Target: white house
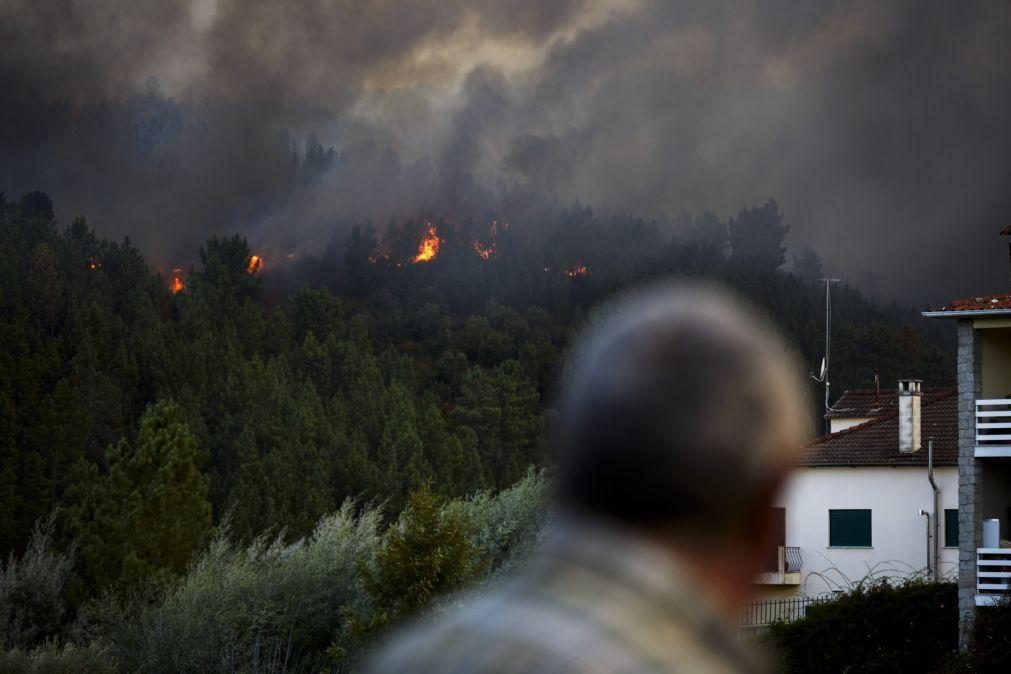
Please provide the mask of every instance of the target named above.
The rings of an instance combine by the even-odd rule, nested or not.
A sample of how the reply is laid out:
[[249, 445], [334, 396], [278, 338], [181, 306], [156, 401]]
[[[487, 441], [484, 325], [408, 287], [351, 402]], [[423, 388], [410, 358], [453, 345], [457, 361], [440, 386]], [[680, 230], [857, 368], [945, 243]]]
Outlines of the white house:
[[[931, 389], [921, 393], [919, 381], [903, 380], [898, 389], [883, 393], [876, 390], [848, 392], [835, 405], [842, 420], [859, 419], [858, 423], [844, 423], [842, 429], [824, 436], [807, 446], [774, 511], [779, 527], [775, 551], [770, 550], [767, 571], [758, 579], [764, 599], [796, 595], [815, 596], [844, 588], [869, 576], [905, 576], [917, 573], [953, 577], [958, 566], [958, 474], [957, 399], [955, 389]], [[935, 490], [928, 476], [928, 447], [933, 439], [933, 481], [938, 490], [935, 520]]]

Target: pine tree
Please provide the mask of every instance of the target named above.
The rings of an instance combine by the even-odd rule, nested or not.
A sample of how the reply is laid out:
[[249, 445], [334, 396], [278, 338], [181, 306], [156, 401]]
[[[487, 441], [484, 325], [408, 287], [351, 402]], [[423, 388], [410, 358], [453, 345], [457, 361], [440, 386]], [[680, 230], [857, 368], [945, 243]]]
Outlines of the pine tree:
[[33, 252], [28, 279], [28, 292], [29, 306], [39, 324], [51, 336], [56, 334], [57, 324], [61, 317], [65, 301], [65, 291], [63, 275], [55, 251], [48, 243], [39, 243]]
[[431, 466], [435, 478], [431, 488], [444, 497], [455, 497], [470, 494], [488, 485], [485, 471], [475, 444], [465, 443], [460, 437], [450, 434], [443, 415], [433, 400], [429, 400], [425, 406], [419, 428], [426, 458]]
[[806, 281], [811, 282], [816, 281], [824, 276], [822, 261], [816, 250], [808, 245], [806, 245], [801, 248], [800, 252], [793, 255], [793, 271], [797, 276]]
[[775, 201], [771, 199], [761, 207], [757, 207], [742, 209], [736, 218], [730, 218], [729, 228], [733, 252], [731, 259], [735, 264], [753, 266], [761, 269], [774, 270], [782, 266], [786, 259], [786, 250], [783, 242], [791, 227], [783, 224], [784, 217]]
[[386, 492], [394, 499], [393, 505], [397, 506], [403, 503], [402, 498], [408, 491], [422, 488], [431, 479], [431, 468], [424, 456], [422, 443], [418, 433], [414, 405], [409, 392], [399, 384], [393, 384], [387, 390], [384, 400], [384, 426], [377, 451], [376, 462], [385, 483]]
[[357, 225], [353, 227], [345, 251], [345, 264], [348, 271], [348, 288], [353, 295], [363, 296], [373, 284], [376, 274], [375, 265], [369, 260], [376, 250], [377, 240], [374, 228], [371, 223], [366, 223], [364, 227]]
[[89, 425], [87, 416], [78, 403], [77, 395], [67, 379], [61, 379], [54, 388], [53, 392], [44, 398], [38, 412], [38, 424], [34, 433], [37, 445], [44, 450], [50, 490], [48, 507], [53, 510], [57, 507], [68, 482], [67, 472], [72, 464], [83, 455], [84, 441]]
[[77, 531], [86, 575], [101, 588], [120, 583], [130, 585], [156, 573], [182, 573], [194, 554], [208, 542], [212, 533], [211, 511], [207, 480], [197, 469], [197, 442], [174, 403], [163, 401], [151, 406], [143, 417], [135, 449], [125, 439], [109, 451], [110, 470], [107, 475], [100, 474], [96, 467], [80, 463], [76, 471], [78, 486], [71, 515], [73, 528]]
[[476, 577], [484, 568], [476, 548], [468, 536], [471, 521], [460, 512], [443, 508], [442, 503], [427, 486], [410, 493], [407, 505], [398, 521], [388, 529], [374, 567], [364, 563], [359, 565], [359, 573], [366, 591], [373, 602], [374, 614], [369, 621], [354, 620], [353, 629], [363, 634], [373, 633], [392, 622], [417, 613], [436, 597], [458, 589]]

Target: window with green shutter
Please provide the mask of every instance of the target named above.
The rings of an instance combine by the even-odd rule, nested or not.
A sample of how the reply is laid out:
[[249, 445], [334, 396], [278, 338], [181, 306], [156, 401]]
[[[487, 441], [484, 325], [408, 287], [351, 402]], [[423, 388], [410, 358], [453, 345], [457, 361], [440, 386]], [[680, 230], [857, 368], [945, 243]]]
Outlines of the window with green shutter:
[[871, 509], [835, 509], [829, 511], [829, 547], [871, 547], [872, 543], [871, 522]]
[[958, 509], [944, 509], [944, 545], [947, 547], [959, 547]]

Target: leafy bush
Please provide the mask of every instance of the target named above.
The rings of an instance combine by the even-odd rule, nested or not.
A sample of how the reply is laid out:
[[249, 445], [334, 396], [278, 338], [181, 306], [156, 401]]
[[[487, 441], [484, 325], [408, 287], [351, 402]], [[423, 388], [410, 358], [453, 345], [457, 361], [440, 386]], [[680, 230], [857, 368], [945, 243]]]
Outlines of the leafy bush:
[[396, 524], [388, 529], [373, 563], [364, 560], [358, 563], [358, 571], [370, 604], [370, 611], [366, 615], [345, 608], [348, 619], [335, 641], [331, 652], [339, 662], [352, 662], [357, 647], [395, 623], [421, 612], [434, 598], [456, 590], [474, 580], [485, 566], [477, 555], [477, 548], [468, 537], [469, 520], [458, 511], [440, 508], [439, 499], [426, 488], [411, 494], [408, 505]]
[[392, 621], [427, 609], [432, 601], [473, 581], [485, 580], [530, 550], [546, 517], [547, 479], [532, 471], [516, 485], [497, 494], [484, 493], [442, 505], [428, 492], [412, 495], [411, 504], [383, 534], [381, 511], [368, 506], [356, 514], [350, 502], [320, 521], [312, 535], [291, 544], [260, 539], [245, 547], [236, 546], [221, 532], [185, 577], [166, 586], [150, 583], [125, 602], [111, 595], [91, 605], [82, 616], [84, 636], [101, 646], [123, 671], [167, 672], [184, 671], [316, 671], [342, 668]]
[[471, 498], [452, 502], [446, 506], [449, 511], [459, 513], [469, 519], [471, 530], [470, 537], [491, 574], [496, 576], [508, 571], [528, 554], [537, 542], [547, 520], [549, 508], [550, 484], [544, 472], [537, 472], [531, 469], [524, 478], [511, 487], [497, 493], [486, 491], [480, 492]]
[[963, 671], [982, 672], [1011, 672], [1011, 603], [998, 606], [977, 609], [973, 646], [972, 650], [960, 659]]
[[83, 648], [68, 645], [61, 648], [53, 644], [48, 644], [44, 647], [30, 651], [16, 649], [0, 653], [0, 674], [111, 674], [117, 671], [113, 663], [101, 649], [94, 645]]
[[66, 608], [63, 596], [63, 589], [72, 568], [72, 556], [54, 550], [52, 544], [54, 520], [50, 518], [36, 524], [25, 553], [19, 560], [11, 554], [5, 566], [0, 562], [0, 637], [3, 649], [28, 648], [59, 635], [63, 631]]
[[915, 580], [895, 585], [882, 580], [871, 584], [859, 584], [835, 600], [809, 608], [806, 618], [794, 622], [774, 624], [762, 637], [778, 659], [778, 670], [794, 673], [932, 671], [953, 658], [957, 652], [958, 628], [957, 591], [955, 583], [931, 583]]
[[258, 539], [246, 548], [239, 548], [220, 535], [186, 577], [159, 596], [158, 587], [150, 590], [156, 600], [139, 595], [131, 605], [123, 607], [114, 602], [96, 607], [88, 621], [90, 633], [107, 641], [111, 653], [124, 670], [152, 672], [317, 669], [340, 623], [342, 606], [359, 606], [364, 599], [356, 566], [360, 560], [374, 558], [378, 548], [380, 512], [369, 507], [356, 516], [349, 501], [336, 513], [322, 518], [311, 536], [289, 545]]

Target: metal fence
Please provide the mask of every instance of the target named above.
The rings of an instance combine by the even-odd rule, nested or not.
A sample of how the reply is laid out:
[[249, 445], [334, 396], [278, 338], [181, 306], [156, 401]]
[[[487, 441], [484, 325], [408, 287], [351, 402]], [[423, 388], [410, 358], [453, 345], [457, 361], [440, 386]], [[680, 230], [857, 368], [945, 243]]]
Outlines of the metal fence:
[[805, 617], [809, 607], [833, 599], [830, 595], [815, 597], [801, 597], [778, 600], [758, 601], [747, 604], [741, 612], [739, 622], [740, 628], [760, 628], [776, 622], [788, 622]]

